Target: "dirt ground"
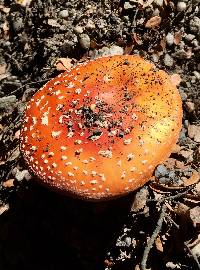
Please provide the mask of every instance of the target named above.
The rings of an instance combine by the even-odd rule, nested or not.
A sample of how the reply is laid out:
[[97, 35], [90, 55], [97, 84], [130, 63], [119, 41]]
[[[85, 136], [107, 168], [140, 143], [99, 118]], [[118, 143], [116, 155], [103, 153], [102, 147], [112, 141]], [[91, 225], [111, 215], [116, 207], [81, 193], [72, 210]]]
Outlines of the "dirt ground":
[[[129, 0], [125, 1], [111, 0], [94, 1], [20, 0], [22, 1], [1, 0], [0, 6], [0, 154], [0, 270], [39, 269], [59, 270], [68, 269], [95, 270], [100, 269], [115, 270], [200, 269], [200, 184], [199, 180], [200, 166], [200, 86], [200, 0], [181, 0], [177, 1], [163, 0]], [[167, 71], [176, 82], [183, 102], [183, 125], [177, 145], [170, 157], [165, 163], [158, 166], [151, 181], [142, 188], [125, 197], [108, 202], [94, 203], [76, 200], [57, 194], [38, 185], [30, 173], [19, 151], [19, 139], [23, 113], [26, 103], [43, 84], [70, 66], [103, 55], [114, 55], [116, 54], [138, 54], [154, 63], [158, 68]]]

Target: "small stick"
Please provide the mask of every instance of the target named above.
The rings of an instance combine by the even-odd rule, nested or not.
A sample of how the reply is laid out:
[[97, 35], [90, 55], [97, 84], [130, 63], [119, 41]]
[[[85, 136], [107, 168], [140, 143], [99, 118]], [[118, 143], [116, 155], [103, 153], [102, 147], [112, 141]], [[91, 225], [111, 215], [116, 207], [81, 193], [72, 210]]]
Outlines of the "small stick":
[[141, 269], [143, 270], [147, 270], [146, 266], [148, 258], [149, 253], [156, 239], [156, 238], [160, 231], [161, 230], [165, 215], [166, 211], [166, 206], [164, 203], [163, 206], [162, 205], [160, 216], [158, 220], [156, 228], [153, 233], [145, 248], [143, 255], [143, 257], [141, 263]]

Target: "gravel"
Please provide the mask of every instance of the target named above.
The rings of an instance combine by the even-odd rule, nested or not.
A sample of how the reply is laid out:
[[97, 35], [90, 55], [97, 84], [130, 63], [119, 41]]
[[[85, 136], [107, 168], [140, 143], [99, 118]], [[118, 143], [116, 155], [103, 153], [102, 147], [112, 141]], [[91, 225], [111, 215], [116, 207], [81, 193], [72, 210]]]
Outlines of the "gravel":
[[177, 5], [177, 11], [181, 12], [186, 10], [187, 6], [185, 2], [178, 2]]
[[167, 53], [164, 57], [164, 64], [169, 67], [172, 67], [174, 65], [174, 61], [172, 57], [168, 54]]
[[169, 46], [173, 45], [174, 43], [174, 35], [172, 33], [168, 33], [166, 36], [166, 41]]
[[195, 16], [190, 20], [189, 25], [191, 32], [195, 34], [199, 34], [200, 32], [200, 18]]
[[63, 9], [65, 10], [61, 10], [59, 13], [59, 16], [62, 18], [67, 18], [69, 15], [69, 13], [67, 9]]
[[158, 165], [155, 171], [155, 175], [158, 179], [159, 178], [166, 176], [168, 173], [168, 172], [167, 168], [163, 165]]
[[79, 40], [80, 46], [84, 49], [89, 49], [90, 47], [90, 37], [86, 34], [81, 34]]
[[17, 99], [15, 95], [10, 95], [12, 96], [8, 96], [0, 98], [0, 109], [7, 110], [11, 108], [9, 107], [13, 107], [17, 101]]

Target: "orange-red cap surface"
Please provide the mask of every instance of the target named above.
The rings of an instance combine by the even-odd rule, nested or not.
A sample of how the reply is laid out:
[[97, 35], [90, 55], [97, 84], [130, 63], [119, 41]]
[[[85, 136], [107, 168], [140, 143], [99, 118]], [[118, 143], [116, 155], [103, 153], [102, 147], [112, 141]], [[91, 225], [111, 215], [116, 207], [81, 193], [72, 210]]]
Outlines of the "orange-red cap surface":
[[148, 181], [156, 166], [167, 158], [176, 142], [181, 128], [182, 112], [181, 98], [176, 88], [171, 82], [170, 77], [163, 71], [157, 71], [154, 65], [137, 56], [114, 56], [101, 58], [78, 65], [69, 72], [65, 72], [49, 82], [33, 96], [27, 107], [21, 132], [21, 150], [30, 168], [39, 178], [41, 182], [52, 188], [82, 198], [93, 200], [103, 200], [123, 195], [138, 188]]

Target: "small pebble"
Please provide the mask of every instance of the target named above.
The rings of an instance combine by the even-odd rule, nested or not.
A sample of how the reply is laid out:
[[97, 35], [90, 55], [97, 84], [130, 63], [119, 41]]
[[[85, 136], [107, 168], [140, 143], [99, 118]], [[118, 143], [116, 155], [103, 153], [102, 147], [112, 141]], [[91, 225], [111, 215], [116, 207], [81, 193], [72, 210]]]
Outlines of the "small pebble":
[[67, 18], [69, 14], [67, 9], [65, 9], [59, 12], [59, 16], [62, 18]]
[[198, 71], [194, 71], [193, 73], [195, 77], [199, 80], [200, 80], [200, 73]]
[[188, 41], [192, 41], [195, 37], [195, 35], [191, 34], [187, 34], [185, 37], [186, 40]]
[[89, 20], [85, 27], [87, 29], [95, 29], [96, 27], [93, 21]]
[[13, 29], [17, 32], [18, 32], [23, 28], [24, 24], [23, 23], [23, 19], [20, 17], [16, 18], [16, 19], [13, 23]]
[[166, 41], [169, 46], [173, 45], [174, 41], [174, 35], [172, 33], [168, 33], [166, 37]]
[[192, 33], [197, 34], [200, 30], [200, 18], [199, 18], [196, 16], [195, 16], [190, 20], [189, 25], [190, 29]]
[[168, 54], [166, 54], [164, 58], [164, 64], [169, 67], [172, 67], [174, 63], [173, 58]]
[[95, 51], [95, 53], [94, 57], [101, 56], [106, 56], [110, 55], [108, 56], [117, 55], [123, 55], [124, 51], [122, 47], [114, 45], [110, 46], [112, 47], [104, 47], [100, 49]]
[[187, 5], [186, 4], [185, 2], [178, 2], [177, 5], [177, 11], [181, 12], [186, 10]]
[[80, 37], [79, 42], [82, 48], [87, 49], [89, 49], [90, 45], [90, 37], [86, 34], [81, 34]]
[[20, 171], [18, 169], [15, 175], [15, 179], [18, 181], [21, 181], [25, 179], [26, 180], [30, 180], [31, 179], [31, 175], [29, 174], [28, 170], [26, 170]]
[[17, 100], [15, 95], [10, 95], [12, 96], [8, 96], [0, 98], [0, 109], [8, 109], [11, 107], [9, 106], [14, 106]]
[[83, 28], [80, 26], [76, 26], [75, 28], [74, 26], [74, 31], [78, 34], [84, 33], [83, 32]]
[[168, 173], [167, 168], [163, 165], [158, 165], [155, 171], [155, 177], [158, 178], [166, 176]]
[[179, 89], [179, 91], [182, 101], [183, 101], [187, 100], [187, 96], [188, 97], [186, 93], [181, 89]]
[[133, 7], [129, 2], [125, 2], [124, 5], [124, 9], [126, 10], [133, 9]]

